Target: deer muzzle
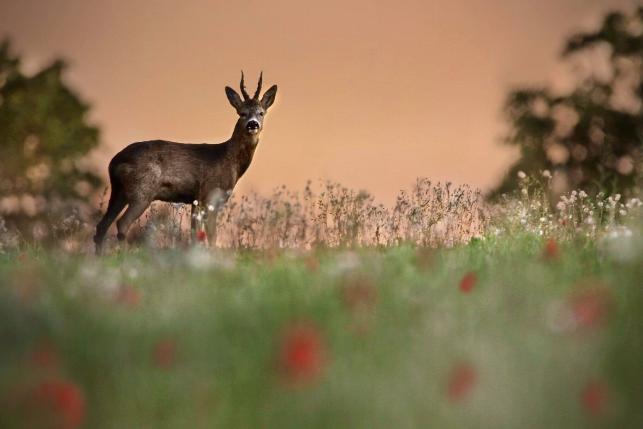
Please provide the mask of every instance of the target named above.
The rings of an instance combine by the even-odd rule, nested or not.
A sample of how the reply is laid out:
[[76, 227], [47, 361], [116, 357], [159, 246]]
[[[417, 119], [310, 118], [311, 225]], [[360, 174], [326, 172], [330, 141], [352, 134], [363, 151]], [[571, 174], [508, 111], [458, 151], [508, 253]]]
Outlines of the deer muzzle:
[[259, 132], [260, 130], [260, 125], [258, 121], [254, 120], [250, 120], [246, 125], [246, 130], [251, 134], [255, 134]]

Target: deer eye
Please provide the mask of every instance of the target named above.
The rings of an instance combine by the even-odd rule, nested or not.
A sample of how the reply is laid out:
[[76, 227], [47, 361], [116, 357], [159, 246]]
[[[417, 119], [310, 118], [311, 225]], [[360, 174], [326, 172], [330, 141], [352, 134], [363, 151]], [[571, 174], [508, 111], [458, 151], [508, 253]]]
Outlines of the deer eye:
[[259, 116], [264, 116], [264, 112], [259, 112]]
[[247, 113], [240, 113], [240, 117], [244, 118], [247, 117]]

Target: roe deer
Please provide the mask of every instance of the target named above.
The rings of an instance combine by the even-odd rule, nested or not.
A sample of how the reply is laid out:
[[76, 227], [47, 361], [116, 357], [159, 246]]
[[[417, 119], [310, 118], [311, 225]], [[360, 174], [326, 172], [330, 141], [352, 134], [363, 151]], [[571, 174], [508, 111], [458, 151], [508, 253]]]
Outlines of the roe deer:
[[277, 90], [274, 84], [259, 100], [262, 84], [262, 73], [260, 75], [256, 92], [252, 98], [246, 92], [242, 70], [240, 86], [243, 100], [235, 90], [226, 86], [225, 91], [230, 104], [235, 108], [239, 116], [230, 139], [220, 144], [186, 144], [157, 140], [132, 143], [114, 156], [109, 165], [109, 175], [111, 186], [111, 193], [106, 213], [97, 225], [94, 239], [97, 253], [101, 252], [104, 238], [108, 228], [126, 206], [126, 212], [117, 220], [118, 240], [123, 241], [131, 224], [156, 200], [178, 203], [191, 203], [195, 200], [208, 203], [214, 195], [222, 195], [227, 198], [240, 178], [250, 165], [262, 131], [265, 112], [274, 102]]

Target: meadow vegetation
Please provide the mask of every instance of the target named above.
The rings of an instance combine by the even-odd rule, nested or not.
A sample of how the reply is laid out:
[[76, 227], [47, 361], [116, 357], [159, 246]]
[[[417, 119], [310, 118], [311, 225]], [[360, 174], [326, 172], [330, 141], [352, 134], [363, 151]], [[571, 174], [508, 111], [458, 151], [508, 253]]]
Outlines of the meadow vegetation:
[[520, 191], [489, 206], [471, 189], [421, 180], [409, 191], [401, 193], [392, 207], [380, 206], [371, 195], [328, 183], [296, 193], [280, 187], [269, 197], [254, 195], [235, 197], [220, 209], [199, 205], [199, 230], [216, 221], [216, 234], [198, 234], [190, 243], [188, 208], [157, 204], [140, 224], [131, 246], [112, 245], [105, 256], [95, 257], [90, 246], [91, 224], [74, 218], [53, 227], [59, 234], [46, 245], [30, 244], [5, 227], [1, 228], [0, 281], [0, 426], [4, 428], [223, 427], [327, 428], [508, 427], [642, 427], [643, 365], [643, 241], [639, 199], [617, 195], [589, 195], [577, 190], [551, 202], [548, 191], [551, 175], [546, 171], [535, 177], [519, 173]]

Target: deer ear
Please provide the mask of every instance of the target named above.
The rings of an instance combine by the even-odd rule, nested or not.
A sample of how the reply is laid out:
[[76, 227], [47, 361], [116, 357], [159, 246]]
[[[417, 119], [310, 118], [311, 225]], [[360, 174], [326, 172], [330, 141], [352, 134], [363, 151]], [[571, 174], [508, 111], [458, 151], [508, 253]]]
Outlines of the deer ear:
[[226, 95], [230, 103], [235, 109], [239, 110], [241, 107], [243, 103], [240, 96], [239, 95], [235, 90], [227, 86], [225, 88]]
[[264, 94], [261, 100], [261, 104], [264, 109], [268, 109], [274, 102], [277, 90], [277, 85], [274, 85], [268, 89]]

